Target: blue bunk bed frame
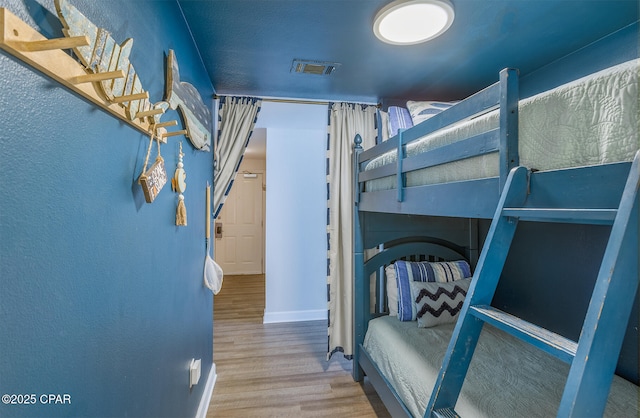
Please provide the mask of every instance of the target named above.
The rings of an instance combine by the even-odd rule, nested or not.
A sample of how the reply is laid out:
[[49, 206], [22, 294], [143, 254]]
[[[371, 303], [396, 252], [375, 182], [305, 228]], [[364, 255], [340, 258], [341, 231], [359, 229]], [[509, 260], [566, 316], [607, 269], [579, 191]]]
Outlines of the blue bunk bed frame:
[[[393, 416], [411, 416], [393, 388], [381, 373], [362, 346], [369, 320], [384, 313], [384, 266], [407, 255], [420, 254], [441, 259], [468, 258], [473, 266], [477, 260], [478, 236], [473, 219], [498, 219], [496, 212], [509, 172], [518, 166], [518, 71], [511, 69], [501, 71], [499, 81], [429, 119], [366, 151], [362, 150], [359, 136], [355, 137], [354, 160], [354, 348], [353, 379], [361, 382], [365, 373]], [[573, 208], [619, 208], [626, 181], [638, 168], [639, 152], [634, 163], [626, 162], [533, 173], [527, 172], [527, 194], [529, 186], [540, 192], [529, 194], [527, 205], [552, 207], [556, 209]], [[407, 172], [494, 152], [499, 152], [499, 177], [422, 186], [405, 187], [404, 176]], [[460, 121], [488, 112], [499, 108], [499, 128], [411, 157], [403, 155], [407, 143]], [[365, 192], [365, 181], [397, 175], [396, 189]], [[396, 148], [398, 155], [397, 162], [363, 172], [366, 162]], [[376, 274], [376, 312], [371, 314], [369, 280], [370, 274]], [[631, 198], [635, 202], [628, 231], [638, 230], [637, 178], [636, 191]], [[382, 247], [381, 253], [368, 260], [364, 258], [364, 248]], [[637, 276], [637, 263], [624, 261], [626, 273]], [[414, 238], [415, 230], [428, 231], [428, 237]], [[637, 234], [631, 242], [637, 257], [638, 241]], [[446, 229], [453, 227], [457, 232], [451, 241]]]
[[[360, 382], [366, 373], [387, 408], [393, 416], [411, 416], [395, 391], [362, 347], [369, 320], [384, 313], [384, 280], [383, 267], [400, 258], [429, 257], [440, 259], [468, 259], [473, 266], [477, 258], [477, 224], [471, 219], [492, 217], [510, 169], [518, 165], [518, 70], [505, 69], [500, 72], [499, 81], [427, 120], [366, 151], [362, 150], [359, 134], [355, 138], [354, 161], [355, 170], [354, 249], [354, 347], [353, 378]], [[486, 154], [499, 151], [500, 177], [406, 188], [403, 179], [406, 172]], [[414, 157], [404, 157], [404, 148], [407, 143], [455, 123], [496, 109], [500, 111], [499, 128]], [[397, 178], [396, 189], [364, 193], [364, 182], [396, 174]], [[361, 171], [366, 162], [396, 148], [398, 155], [397, 162], [367, 171]], [[380, 223], [379, 212], [387, 214], [410, 215], [426, 215], [439, 217], [438, 221], [423, 216], [413, 217], [408, 222], [402, 217], [384, 217], [387, 228], [382, 231], [369, 228]], [[369, 276], [376, 273], [376, 307], [374, 315], [370, 314]], [[408, 223], [416, 223], [429, 229], [429, 237], [412, 237], [411, 229], [401, 230]], [[370, 248], [386, 242], [383, 250], [365, 263], [364, 248]], [[404, 237], [398, 246], [393, 241]]]
[[[500, 195], [510, 170], [519, 164], [518, 151], [518, 104], [519, 96], [518, 71], [514, 69], [503, 69], [499, 81], [442, 112], [380, 144], [368, 150], [363, 151], [356, 136], [355, 158], [356, 176], [356, 209], [367, 211], [421, 215], [476, 218], [492, 218]], [[406, 188], [403, 179], [407, 172], [487, 154], [499, 151], [499, 177], [451, 183], [420, 186]], [[498, 107], [500, 114], [498, 128], [416, 156], [404, 157], [404, 148], [407, 143], [463, 120], [486, 113]], [[363, 193], [364, 182], [384, 177], [397, 174], [397, 189]], [[362, 167], [372, 159], [396, 148], [398, 153], [397, 163], [362, 172]]]

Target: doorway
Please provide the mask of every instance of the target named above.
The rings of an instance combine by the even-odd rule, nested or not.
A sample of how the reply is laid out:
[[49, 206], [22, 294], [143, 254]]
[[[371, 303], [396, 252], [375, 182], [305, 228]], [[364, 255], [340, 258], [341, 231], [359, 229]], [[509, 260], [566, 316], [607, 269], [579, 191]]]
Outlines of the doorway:
[[215, 223], [214, 229], [215, 239], [215, 259], [226, 275], [252, 275], [264, 273], [264, 174], [245, 170], [241, 167], [235, 178], [232, 188]]

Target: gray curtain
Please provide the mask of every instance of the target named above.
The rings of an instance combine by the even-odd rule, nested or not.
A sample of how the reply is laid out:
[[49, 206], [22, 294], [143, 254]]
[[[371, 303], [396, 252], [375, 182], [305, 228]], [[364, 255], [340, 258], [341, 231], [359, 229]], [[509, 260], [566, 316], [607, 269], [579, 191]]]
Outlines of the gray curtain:
[[226, 198], [232, 187], [235, 176], [241, 163], [244, 152], [252, 134], [262, 103], [261, 99], [246, 97], [222, 97], [220, 100], [218, 116], [218, 133], [214, 151], [215, 162], [216, 166], [214, 176], [214, 219], [218, 216]]
[[375, 106], [343, 103], [332, 103], [329, 108], [329, 118], [327, 152], [327, 187], [328, 197], [327, 237], [328, 315], [328, 359], [336, 352], [342, 352], [347, 359], [352, 358], [353, 352], [353, 235], [353, 147], [356, 134], [360, 134], [363, 139], [362, 145], [364, 150], [376, 144], [376, 131], [377, 110]]

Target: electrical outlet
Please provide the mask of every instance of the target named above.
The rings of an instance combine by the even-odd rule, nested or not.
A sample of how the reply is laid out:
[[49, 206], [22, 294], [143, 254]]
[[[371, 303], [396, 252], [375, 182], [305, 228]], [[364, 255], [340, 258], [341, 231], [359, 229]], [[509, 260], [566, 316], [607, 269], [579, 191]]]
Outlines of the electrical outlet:
[[198, 384], [201, 374], [201, 360], [199, 359], [192, 359], [189, 370], [190, 370], [190, 388], [197, 384]]

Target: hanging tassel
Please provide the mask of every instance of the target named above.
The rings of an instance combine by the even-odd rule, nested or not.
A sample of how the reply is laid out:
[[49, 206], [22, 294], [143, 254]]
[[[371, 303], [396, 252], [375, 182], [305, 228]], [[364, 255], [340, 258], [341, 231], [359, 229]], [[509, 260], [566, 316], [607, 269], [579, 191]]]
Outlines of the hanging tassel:
[[178, 159], [179, 159], [176, 170], [172, 179], [172, 187], [174, 191], [178, 192], [178, 198], [179, 200], [176, 212], [176, 226], [187, 226], [187, 217], [186, 208], [184, 202], [184, 196], [183, 194], [186, 188], [186, 174], [184, 170], [183, 159], [184, 154], [182, 152], [182, 142], [180, 142], [180, 149]]
[[186, 208], [184, 202], [184, 196], [181, 194], [179, 194], [179, 202], [177, 207], [176, 216], [176, 225], [179, 226], [187, 226], [187, 217]]

